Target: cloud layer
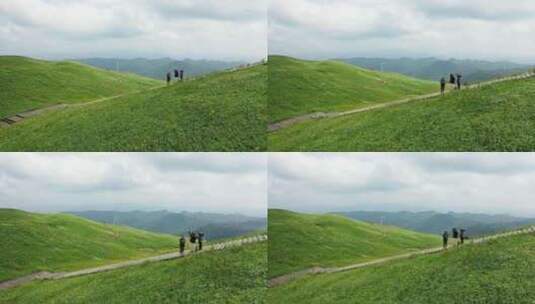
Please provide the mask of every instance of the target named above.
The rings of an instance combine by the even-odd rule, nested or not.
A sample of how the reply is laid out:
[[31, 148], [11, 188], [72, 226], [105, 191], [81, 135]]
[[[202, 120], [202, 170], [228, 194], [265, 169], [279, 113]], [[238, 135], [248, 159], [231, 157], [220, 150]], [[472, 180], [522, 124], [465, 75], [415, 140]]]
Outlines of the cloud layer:
[[161, 57], [166, 56], [174, 58], [258, 60], [265, 57], [267, 49], [267, 26], [266, 22], [267, 0], [201, 0], [78, 0], [74, 1], [60, 0], [1, 0], [0, 5], [0, 54], [11, 54], [50, 58], [103, 57]]
[[521, 216], [535, 217], [535, 209], [533, 187], [535, 183], [535, 154], [466, 154], [448, 153], [440, 154], [382, 153], [284, 154], [270, 154], [268, 186], [269, 192], [269, 207], [309, 212], [348, 211], [354, 210], [417, 211], [435, 210], [441, 212], [453, 211], [458, 212], [505, 213]]
[[33, 211], [128, 210], [138, 209], [145, 210], [198, 211], [228, 213], [237, 212], [250, 215], [265, 216], [267, 204], [266, 183], [266, 158], [265, 154], [183, 153], [150, 153], [134, 154], [126, 153], [104, 154], [60, 153], [48, 154], [9, 153], [0, 155], [0, 208], [15, 208]]
[[535, 62], [535, 41], [531, 37], [535, 29], [535, 2], [528, 0], [509, 1], [493, 0], [475, 0], [471, 1], [451, 0], [298, 0], [290, 1], [271, 0], [269, 11], [269, 53], [309, 58], [363, 57], [397, 57], [406, 56], [413, 57], [432, 56], [446, 58], [504, 59], [525, 62]]

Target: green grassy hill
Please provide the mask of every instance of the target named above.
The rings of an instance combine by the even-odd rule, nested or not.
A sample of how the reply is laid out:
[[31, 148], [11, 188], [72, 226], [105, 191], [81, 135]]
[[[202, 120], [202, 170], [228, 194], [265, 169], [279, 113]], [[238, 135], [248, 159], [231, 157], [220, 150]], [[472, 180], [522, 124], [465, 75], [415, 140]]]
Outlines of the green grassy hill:
[[71, 215], [61, 214], [39, 214], [10, 209], [0, 209], [0, 238], [2, 245], [0, 252], [0, 282], [41, 271], [57, 272], [87, 268], [124, 260], [156, 255], [165, 251], [177, 250], [178, 244], [178, 239], [170, 235], [152, 233], [126, 227], [101, 224]]
[[317, 266], [327, 267], [332, 266], [343, 266], [421, 249], [440, 246], [440, 240], [438, 236], [409, 231], [391, 226], [384, 226], [352, 220], [342, 216], [332, 215], [310, 215], [281, 210], [271, 209], [268, 215], [269, 253], [270, 268], [269, 278]]
[[390, 73], [384, 73], [368, 70], [337, 61], [307, 61], [281, 56], [269, 56], [268, 79], [269, 86], [268, 99], [268, 115], [270, 123], [313, 112], [324, 112], [348, 110], [411, 96], [435, 92], [439, 90], [438, 84], [433, 82], [411, 78], [400, 74]]
[[236, 303], [265, 303], [267, 288], [266, 284], [267, 260], [266, 256], [267, 246], [265, 242], [219, 251], [209, 252], [176, 260], [146, 264], [82, 277], [52, 281], [35, 282], [9, 290], [0, 291], [0, 303], [208, 303]]
[[0, 151], [7, 151], [250, 151], [261, 151], [266, 149], [266, 97], [267, 69], [265, 65], [258, 65], [251, 68], [230, 72], [217, 73], [198, 79], [175, 84], [159, 89], [126, 96], [120, 98], [78, 107], [74, 107], [31, 118], [8, 128], [0, 129]]
[[163, 84], [163, 82], [130, 74], [117, 73], [94, 68], [83, 64], [65, 61], [59, 62], [54, 62], [14, 56], [0, 56], [0, 118], [2, 118], [35, 108], [39, 108], [49, 105], [63, 103], [75, 103], [93, 100], [108, 96], [113, 96], [154, 87]]
[[470, 90], [455, 92], [423, 102], [415, 102], [378, 110], [336, 118], [307, 122], [270, 134], [268, 146], [270, 151], [447, 151], [533, 151], [535, 147], [535, 78], [508, 81]]
[[269, 290], [268, 301], [272, 303], [338, 303], [343, 304], [355, 303], [356, 298], [360, 304], [374, 303], [391, 304], [406, 303], [423, 304], [428, 303], [441, 304], [488, 303], [515, 303], [524, 304], [535, 303], [535, 234], [494, 240], [484, 244], [464, 246], [460, 249], [434, 255], [418, 257], [401, 261], [345, 272], [307, 277]]

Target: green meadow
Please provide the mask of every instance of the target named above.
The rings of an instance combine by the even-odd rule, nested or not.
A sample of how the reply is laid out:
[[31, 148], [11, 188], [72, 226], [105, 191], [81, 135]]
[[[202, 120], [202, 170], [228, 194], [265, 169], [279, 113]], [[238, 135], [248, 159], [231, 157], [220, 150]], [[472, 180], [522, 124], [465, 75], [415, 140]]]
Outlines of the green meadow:
[[76, 270], [98, 266], [126, 260], [151, 256], [178, 249], [178, 238], [170, 235], [152, 233], [127, 227], [102, 224], [65, 214], [39, 214], [10, 209], [0, 209], [0, 240], [2, 240], [2, 250], [0, 250], [0, 281], [3, 281], [42, 271], [57, 272]]
[[58, 110], [28, 119], [9, 127], [0, 129], [0, 151], [180, 151], [263, 151], [267, 149], [266, 136], [266, 112], [267, 70], [266, 65], [258, 65], [253, 67], [231, 72], [221, 72], [157, 89], [128, 95], [111, 100]]
[[438, 84], [430, 81], [421, 80], [394, 73], [384, 73], [361, 68], [338, 61], [308, 61], [282, 56], [270, 56], [268, 66], [268, 122], [275, 122], [301, 115], [316, 112], [328, 112], [350, 110], [389, 101], [435, 92], [439, 90]]
[[443, 253], [418, 257], [386, 264], [339, 273], [311, 276], [269, 289], [268, 299], [269, 303], [300, 303], [313, 304], [317, 303], [362, 304], [397, 304], [402, 303], [425, 304], [450, 304], [481, 303], [493, 304], [508, 303], [528, 304], [535, 303], [535, 234], [498, 239], [482, 244], [466, 246]]
[[395, 227], [367, 223], [336, 215], [319, 215], [305, 214], [270, 208], [268, 216], [269, 250], [268, 254], [270, 263], [269, 278], [317, 266], [323, 267], [342, 266], [373, 260], [379, 258], [440, 246], [441, 240], [438, 236], [410, 231]]
[[305, 122], [269, 134], [268, 145], [270, 151], [414, 151], [422, 152], [433, 151], [519, 151], [534, 151], [535, 144], [535, 78], [507, 81], [475, 89], [451, 92], [445, 96], [346, 116]]
[[195, 255], [176, 260], [145, 264], [97, 274], [61, 280], [33, 282], [29, 284], [12, 289], [0, 291], [0, 303], [145, 303], [202, 303], [255, 304], [266, 303], [267, 244], [263, 243], [253, 244]]
[[47, 61], [15, 56], [0, 56], [0, 118], [2, 118], [22, 112], [55, 104], [70, 104], [90, 101], [106, 97], [129, 93], [163, 85], [164, 82], [131, 74], [118, 73], [94, 68], [80, 63], [65, 61], [57, 62]]

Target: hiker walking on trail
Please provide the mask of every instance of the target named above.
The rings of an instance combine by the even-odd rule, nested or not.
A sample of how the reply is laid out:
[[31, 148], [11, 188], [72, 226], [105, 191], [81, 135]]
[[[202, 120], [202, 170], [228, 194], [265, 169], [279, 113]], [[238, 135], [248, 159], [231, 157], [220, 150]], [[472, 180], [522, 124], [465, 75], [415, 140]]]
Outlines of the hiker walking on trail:
[[171, 74], [169, 71], [166, 76], [167, 84], [168, 86], [171, 80]]
[[203, 232], [199, 232], [198, 235], [198, 241], [199, 251], [203, 250], [202, 249], [204, 234]]
[[446, 83], [446, 81], [444, 77], [442, 77], [440, 81], [441, 95], [444, 95], [445, 91]]
[[455, 240], [456, 239], [459, 237], [459, 233], [457, 229], [458, 228], [453, 228], [452, 231], [452, 236]]
[[459, 238], [459, 232], [457, 228], [453, 228], [452, 231], [452, 238], [455, 239], [455, 242], [458, 247], [459, 243], [457, 239]]
[[196, 250], [196, 246], [197, 236], [195, 232], [190, 231], [189, 234], [190, 238], [190, 242], [194, 247]]
[[185, 255], [184, 254], [185, 247], [186, 243], [186, 241], [183, 235], [181, 235], [179, 242], [179, 251], [181, 256]]
[[464, 244], [464, 241], [466, 237], [465, 236], [465, 229], [460, 229], [460, 244]]
[[450, 73], [450, 78], [449, 83], [453, 85], [456, 83], [455, 77], [454, 75]]
[[448, 241], [449, 237], [448, 231], [444, 231], [442, 235], [443, 241], [443, 248], [446, 249], [447, 249], [448, 245]]
[[462, 76], [461, 74], [457, 74], [457, 89], [460, 90], [461, 90], [461, 82]]
[[176, 68], [174, 71], [174, 76], [175, 78], [179, 78], [179, 72]]

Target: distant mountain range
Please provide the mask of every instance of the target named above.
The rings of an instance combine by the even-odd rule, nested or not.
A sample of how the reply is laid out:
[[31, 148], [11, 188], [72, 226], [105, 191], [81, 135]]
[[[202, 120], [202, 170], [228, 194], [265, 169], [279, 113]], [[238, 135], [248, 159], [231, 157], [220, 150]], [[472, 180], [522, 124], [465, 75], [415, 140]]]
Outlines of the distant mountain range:
[[355, 211], [351, 212], [340, 212], [334, 213], [354, 219], [374, 223], [382, 223], [427, 233], [439, 234], [446, 230], [451, 231], [453, 227], [467, 229], [469, 236], [476, 236], [490, 234], [531, 224], [535, 224], [535, 219], [523, 218], [515, 217], [507, 215], [493, 215], [466, 213], [456, 213], [452, 212], [448, 213], [426, 212], [386, 212]]
[[238, 214], [197, 213], [185, 212], [177, 213], [165, 211], [155, 211], [151, 212], [141, 211], [122, 212], [114, 211], [83, 211], [81, 212], [66, 212], [68, 213], [103, 223], [111, 224], [124, 225], [149, 231], [172, 234], [178, 234], [185, 233], [190, 229], [203, 231], [208, 239], [215, 239], [233, 237], [259, 230], [265, 230], [267, 225], [267, 220], [264, 218], [251, 217]]
[[109, 70], [134, 73], [143, 76], [161, 80], [165, 79], [166, 72], [176, 69], [185, 71], [185, 77], [197, 76], [216, 71], [227, 69], [245, 64], [244, 62], [232, 62], [208, 60], [193, 60], [189, 59], [181, 60], [177, 60], [169, 58], [151, 59], [140, 58], [132, 59], [102, 58], [89, 58], [85, 59], [76, 59], [76, 61], [96, 67]]
[[442, 77], [447, 77], [451, 73], [455, 74], [459, 73], [463, 75], [463, 80], [470, 83], [488, 80], [506, 75], [523, 72], [533, 67], [533, 66], [503, 61], [496, 62], [476, 60], [461, 60], [455, 59], [443, 60], [435, 58], [423, 58], [419, 59], [405, 58], [394, 59], [378, 58], [365, 58], [360, 57], [356, 58], [338, 59], [337, 60], [369, 69], [383, 71], [394, 72], [418, 78], [437, 81]]

